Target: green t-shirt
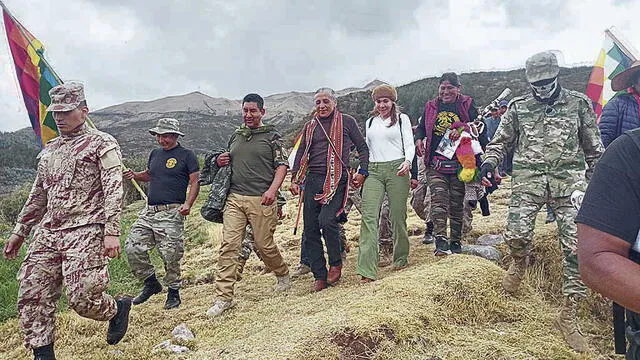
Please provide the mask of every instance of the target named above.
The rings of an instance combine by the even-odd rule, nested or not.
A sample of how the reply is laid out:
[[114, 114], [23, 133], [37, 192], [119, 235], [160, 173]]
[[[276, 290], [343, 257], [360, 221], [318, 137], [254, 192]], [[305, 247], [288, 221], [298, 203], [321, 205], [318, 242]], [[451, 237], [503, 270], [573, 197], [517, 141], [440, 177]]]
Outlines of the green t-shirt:
[[257, 129], [249, 129], [243, 126], [232, 135], [229, 145], [232, 170], [230, 192], [242, 195], [253, 196], [260, 196], [267, 191], [273, 181], [276, 168], [283, 165], [288, 166], [287, 158], [284, 153], [280, 134], [271, 125], [264, 125]]

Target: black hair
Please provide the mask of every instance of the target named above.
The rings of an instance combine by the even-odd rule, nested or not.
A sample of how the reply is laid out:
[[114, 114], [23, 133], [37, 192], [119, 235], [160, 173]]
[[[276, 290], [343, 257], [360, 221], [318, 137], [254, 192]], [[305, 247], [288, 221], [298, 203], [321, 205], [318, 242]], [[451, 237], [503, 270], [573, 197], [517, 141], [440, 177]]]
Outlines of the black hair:
[[264, 108], [264, 99], [259, 95], [254, 93], [250, 93], [243, 98], [242, 102], [243, 106], [246, 103], [251, 102], [255, 102], [261, 110]]
[[439, 80], [439, 84], [441, 84], [445, 81], [447, 81], [452, 85], [458, 87], [462, 86], [461, 85], [459, 78], [457, 74], [453, 72], [446, 72], [448, 73], [443, 73]]
[[86, 100], [84, 100], [80, 102], [78, 106], [80, 109], [80, 107], [84, 107], [88, 105], [87, 104]]

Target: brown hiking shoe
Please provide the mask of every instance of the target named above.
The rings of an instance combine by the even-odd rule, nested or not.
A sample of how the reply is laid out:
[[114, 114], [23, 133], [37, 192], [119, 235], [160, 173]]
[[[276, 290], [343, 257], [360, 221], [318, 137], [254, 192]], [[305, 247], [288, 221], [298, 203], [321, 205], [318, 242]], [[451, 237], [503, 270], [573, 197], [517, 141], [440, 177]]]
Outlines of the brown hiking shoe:
[[291, 274], [291, 278], [296, 278], [306, 274], [310, 273], [311, 271], [310, 267], [301, 263], [299, 263], [296, 268]]
[[584, 337], [579, 328], [577, 318], [577, 299], [573, 296], [565, 297], [563, 306], [558, 316], [555, 321], [555, 325], [561, 332], [565, 340], [570, 347], [577, 352], [585, 353], [590, 351], [590, 349], [587, 341]]
[[526, 263], [525, 258], [515, 258], [503, 278], [502, 283], [504, 290], [510, 293], [514, 293], [519, 287], [525, 274], [526, 268]]

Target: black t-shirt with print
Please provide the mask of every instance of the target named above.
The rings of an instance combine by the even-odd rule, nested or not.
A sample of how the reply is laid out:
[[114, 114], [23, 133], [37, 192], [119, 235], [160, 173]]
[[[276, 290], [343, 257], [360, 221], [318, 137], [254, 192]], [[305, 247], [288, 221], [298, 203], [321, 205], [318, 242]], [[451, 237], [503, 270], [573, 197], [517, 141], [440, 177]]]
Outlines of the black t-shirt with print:
[[[430, 150], [432, 155], [434, 154], [443, 136], [455, 121], [461, 121], [458, 112], [456, 103], [452, 103], [446, 104], [439, 101], [438, 108], [438, 113], [436, 116], [435, 122], [432, 133], [431, 146]], [[469, 110], [469, 119], [473, 120], [477, 118], [478, 114], [475, 104], [473, 101]]]
[[636, 242], [638, 241], [640, 229], [640, 161], [640, 128], [625, 133], [611, 143], [596, 165], [594, 173], [590, 181], [579, 212], [575, 221], [589, 226], [619, 238], [631, 244], [632, 248], [636, 244], [635, 250], [630, 251], [630, 256], [634, 261], [639, 262]]
[[183, 148], [180, 144], [169, 150], [165, 150], [161, 148], [152, 150], [148, 162], [148, 171], [151, 178], [149, 183], [148, 200], [148, 205], [183, 204], [186, 199], [186, 192], [189, 181], [189, 175], [195, 172], [199, 171], [199, 164], [193, 151]]

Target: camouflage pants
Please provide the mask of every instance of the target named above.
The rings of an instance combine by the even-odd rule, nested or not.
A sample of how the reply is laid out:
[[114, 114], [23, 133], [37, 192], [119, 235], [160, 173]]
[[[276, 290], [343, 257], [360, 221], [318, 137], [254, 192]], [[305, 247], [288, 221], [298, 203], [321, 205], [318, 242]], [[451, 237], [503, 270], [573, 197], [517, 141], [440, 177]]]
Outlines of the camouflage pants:
[[586, 296], [586, 289], [580, 278], [576, 251], [577, 243], [577, 228], [574, 222], [577, 212], [572, 205], [569, 197], [554, 198], [550, 196], [540, 196], [518, 192], [513, 192], [510, 201], [506, 227], [504, 235], [505, 241], [509, 246], [512, 257], [517, 258], [524, 258], [530, 254], [532, 240], [536, 217], [542, 206], [547, 202], [556, 214], [558, 229], [558, 234], [563, 255], [563, 296], [576, 295], [582, 297]]
[[431, 194], [429, 188], [428, 178], [426, 172], [426, 167], [422, 158], [418, 158], [418, 186], [412, 190], [411, 206], [420, 218], [425, 221], [425, 224], [431, 220]]
[[24, 334], [24, 343], [27, 348], [41, 347], [54, 342], [55, 311], [57, 302], [61, 295], [65, 285], [69, 306], [81, 316], [105, 322], [115, 316], [117, 310], [115, 300], [105, 292], [109, 286], [108, 261], [104, 254], [104, 237], [103, 226], [95, 224], [65, 230], [53, 231], [40, 227], [36, 231], [18, 274], [19, 289], [17, 306], [21, 328]]
[[179, 289], [181, 284], [181, 275], [180, 262], [184, 253], [184, 216], [175, 209], [162, 210], [156, 212], [150, 209], [145, 208], [139, 214], [138, 218], [131, 228], [127, 237], [125, 249], [129, 265], [136, 278], [143, 280], [154, 274], [155, 270], [149, 258], [149, 252], [155, 247], [160, 255], [164, 264], [165, 271], [164, 282], [166, 286], [175, 289]]
[[457, 175], [444, 175], [433, 169], [428, 169], [427, 173], [431, 195], [431, 217], [434, 224], [434, 236], [447, 236], [447, 221], [450, 221], [450, 241], [461, 241], [462, 237], [463, 211], [463, 206], [465, 191], [465, 185], [457, 177]]

